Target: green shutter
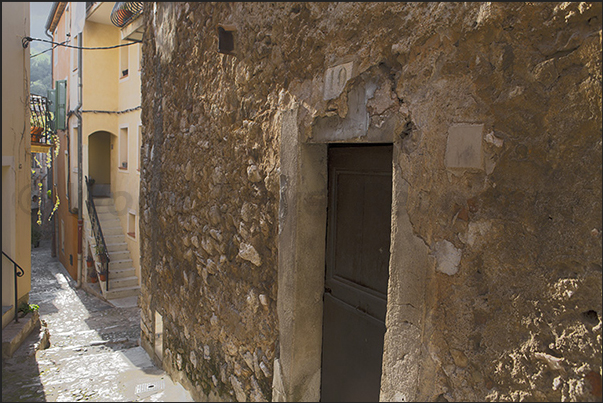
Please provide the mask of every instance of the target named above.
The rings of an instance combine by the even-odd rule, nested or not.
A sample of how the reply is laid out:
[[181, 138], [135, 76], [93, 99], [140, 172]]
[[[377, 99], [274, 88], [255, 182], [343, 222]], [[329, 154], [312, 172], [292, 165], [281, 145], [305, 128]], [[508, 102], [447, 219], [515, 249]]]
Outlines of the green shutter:
[[56, 120], [57, 124], [56, 126], [57, 130], [66, 130], [66, 84], [67, 84], [66, 80], [56, 80], [56, 100], [57, 98], [56, 107], [56, 114], [57, 118]]
[[56, 97], [56, 89], [51, 89], [47, 90], [47, 97], [49, 101], [48, 105], [48, 109], [51, 113], [52, 119], [50, 122], [50, 128], [52, 132], [56, 131]]

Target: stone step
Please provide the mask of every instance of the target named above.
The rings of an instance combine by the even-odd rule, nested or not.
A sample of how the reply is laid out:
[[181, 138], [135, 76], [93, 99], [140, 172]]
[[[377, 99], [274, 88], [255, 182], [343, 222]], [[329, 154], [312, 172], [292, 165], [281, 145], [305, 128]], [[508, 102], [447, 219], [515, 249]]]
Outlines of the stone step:
[[[104, 238], [108, 249], [110, 261], [109, 264], [109, 291], [106, 290], [106, 282], [99, 281], [100, 287], [104, 298], [108, 300], [113, 299], [136, 297], [140, 294], [140, 289], [139, 280], [136, 274], [136, 270], [132, 265], [132, 260], [128, 249], [124, 232], [119, 215], [115, 208], [113, 198], [99, 198], [95, 197], [94, 201]], [[90, 243], [93, 248], [95, 243], [93, 236], [89, 237]]]
[[37, 310], [33, 312], [30, 312], [22, 318], [18, 317], [18, 322], [12, 322], [2, 329], [2, 355], [3, 359], [12, 357], [14, 353], [22, 344], [27, 337], [35, 328], [40, 326], [39, 314]]
[[98, 198], [100, 197], [94, 197], [93, 199], [95, 206], [110, 205], [114, 205], [113, 199], [109, 197], [104, 197]]
[[133, 262], [131, 258], [130, 259], [116, 260], [111, 260], [109, 263], [109, 269], [112, 274], [115, 272], [123, 270], [131, 270], [134, 276], [135, 270], [136, 269], [132, 266]]
[[[106, 236], [103, 234], [105, 241], [106, 245], [113, 244], [125, 243], [125, 237], [123, 234], [115, 235], [108, 235]], [[92, 238], [91, 243], [94, 243], [94, 240]]]
[[110, 286], [109, 291], [106, 291], [103, 283], [101, 286], [104, 295], [106, 299], [112, 299], [128, 297], [133, 296], [138, 296], [140, 292], [140, 286], [136, 286], [119, 288], [114, 288]]
[[127, 250], [127, 245], [125, 242], [117, 243], [107, 243], [107, 241], [105, 238], [106, 245], [110, 255], [114, 252], [119, 252]]
[[118, 214], [116, 209], [115, 209], [114, 205], [99, 205], [94, 207], [96, 207], [97, 214], [101, 214], [110, 213], [117, 215]]
[[119, 214], [116, 212], [102, 212], [97, 210], [97, 215], [99, 219], [101, 222], [113, 219], [119, 219]]
[[138, 279], [136, 276], [124, 277], [114, 277], [112, 272], [110, 272], [109, 277], [109, 281], [110, 291], [115, 289], [115, 290], [132, 287], [138, 286]]
[[107, 216], [105, 219], [99, 218], [100, 224], [103, 230], [103, 232], [105, 227], [120, 227], [121, 229], [121, 222], [118, 217], [110, 216], [112, 217]]
[[[124, 242], [115, 242], [109, 243], [110, 241], [105, 238], [105, 244], [107, 247], [109, 255], [112, 260], [112, 254], [126, 251], [130, 252], [129, 251], [126, 243]], [[96, 255], [96, 245], [93, 243], [91, 243], [91, 248], [94, 254]], [[122, 259], [115, 259], [118, 260], [124, 260]], [[130, 258], [129, 255], [128, 258]]]
[[130, 252], [127, 250], [123, 251], [109, 251], [109, 256], [110, 262], [115, 260], [116, 261], [131, 259]]
[[[119, 268], [111, 267], [112, 262], [110, 262], [109, 272], [110, 276], [110, 279], [136, 276], [136, 270], [133, 266], [123, 267]], [[129, 262], [131, 265], [131, 260]], [[121, 261], [124, 262], [128, 262], [126, 261]]]
[[111, 226], [106, 227], [102, 224], [101, 223], [101, 227], [104, 238], [105, 237], [116, 235], [123, 235], [123, 229], [119, 226]]

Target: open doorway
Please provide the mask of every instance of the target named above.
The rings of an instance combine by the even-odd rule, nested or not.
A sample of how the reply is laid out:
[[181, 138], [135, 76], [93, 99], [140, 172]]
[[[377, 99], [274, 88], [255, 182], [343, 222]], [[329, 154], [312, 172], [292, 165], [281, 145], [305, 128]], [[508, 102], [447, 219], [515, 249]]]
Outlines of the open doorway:
[[106, 197], [110, 196], [111, 180], [111, 172], [110, 168], [111, 154], [111, 133], [103, 131], [99, 131], [91, 134], [89, 137], [88, 143], [89, 179], [94, 179], [94, 185], [92, 188], [92, 195], [95, 197]]

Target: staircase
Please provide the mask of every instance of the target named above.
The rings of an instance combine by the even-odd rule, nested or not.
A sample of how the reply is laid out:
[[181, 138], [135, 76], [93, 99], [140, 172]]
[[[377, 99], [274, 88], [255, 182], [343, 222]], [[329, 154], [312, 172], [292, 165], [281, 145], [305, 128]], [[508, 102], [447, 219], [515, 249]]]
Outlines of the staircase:
[[[101, 281], [99, 275], [99, 283], [103, 296], [108, 300], [130, 297], [139, 295], [140, 291], [139, 281], [127, 245], [125, 237], [118, 214], [114, 206], [113, 198], [108, 197], [95, 197], [94, 200], [98, 217], [102, 230], [109, 255], [109, 289], [108, 291], [106, 281]], [[91, 233], [88, 238], [94, 255], [97, 272], [100, 270], [100, 261], [95, 251], [95, 238]]]

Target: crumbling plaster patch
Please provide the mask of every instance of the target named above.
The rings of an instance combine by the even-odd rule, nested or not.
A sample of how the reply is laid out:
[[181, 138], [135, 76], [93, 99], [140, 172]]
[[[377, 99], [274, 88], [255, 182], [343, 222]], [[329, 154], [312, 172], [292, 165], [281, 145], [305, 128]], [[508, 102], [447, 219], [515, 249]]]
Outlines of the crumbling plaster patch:
[[459, 264], [462, 256], [462, 251], [458, 249], [450, 242], [446, 240], [442, 240], [435, 243], [434, 249], [433, 253], [437, 261], [437, 270], [448, 275], [453, 275], [457, 273]]

